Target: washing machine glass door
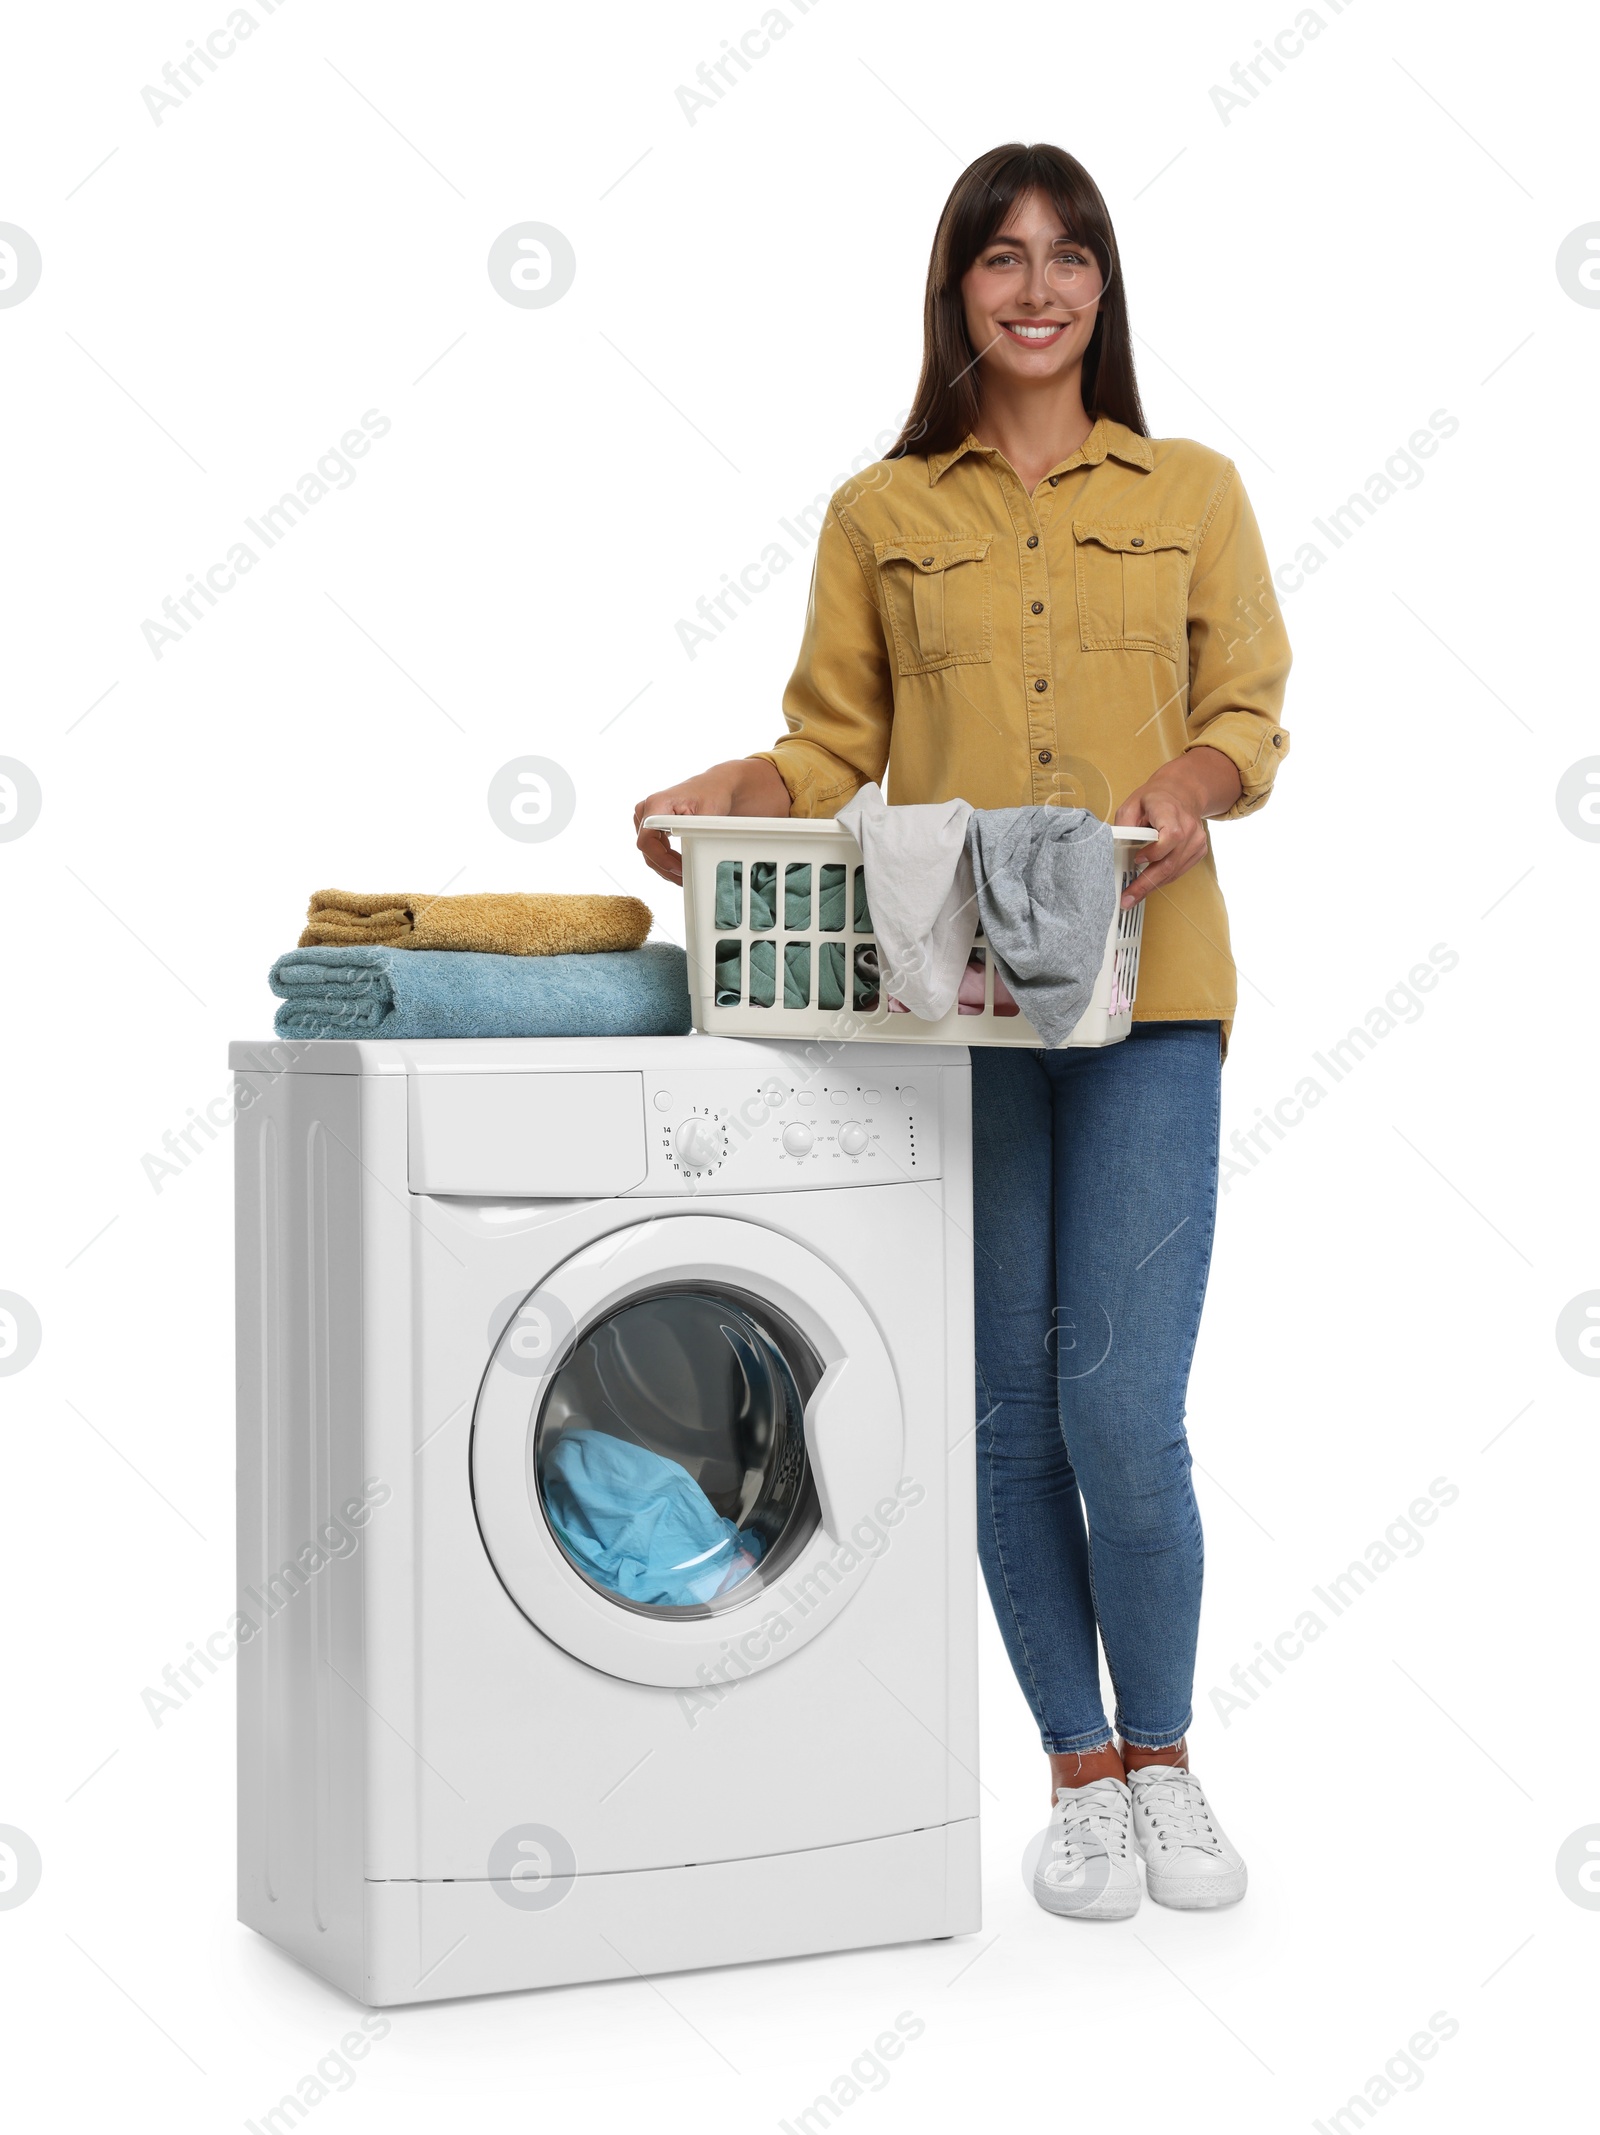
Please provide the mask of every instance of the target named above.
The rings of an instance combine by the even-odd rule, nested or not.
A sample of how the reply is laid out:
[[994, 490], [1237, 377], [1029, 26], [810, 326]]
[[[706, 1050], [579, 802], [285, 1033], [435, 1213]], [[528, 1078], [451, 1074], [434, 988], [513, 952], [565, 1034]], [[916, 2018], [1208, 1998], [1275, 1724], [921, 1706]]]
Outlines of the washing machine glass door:
[[780, 1664], [812, 1642], [864, 1588], [905, 1508], [924, 1500], [926, 1479], [904, 1475], [905, 1423], [896, 1373], [877, 1320], [850, 1282], [800, 1240], [748, 1219], [686, 1212], [640, 1219], [619, 1209], [624, 1219], [542, 1275], [494, 1341], [477, 1397], [471, 1443], [472, 1504], [490, 1562], [510, 1598], [535, 1628], [584, 1663], [637, 1683], [684, 1686]]
[[745, 1602], [791, 1563], [817, 1525], [818, 1506], [805, 1449], [804, 1404], [822, 1376], [822, 1363], [797, 1329], [770, 1305], [724, 1286], [672, 1288], [624, 1303], [590, 1326], [549, 1380], [535, 1432], [533, 1457], [540, 1505], [566, 1558], [586, 1580], [630, 1609], [703, 1617]]

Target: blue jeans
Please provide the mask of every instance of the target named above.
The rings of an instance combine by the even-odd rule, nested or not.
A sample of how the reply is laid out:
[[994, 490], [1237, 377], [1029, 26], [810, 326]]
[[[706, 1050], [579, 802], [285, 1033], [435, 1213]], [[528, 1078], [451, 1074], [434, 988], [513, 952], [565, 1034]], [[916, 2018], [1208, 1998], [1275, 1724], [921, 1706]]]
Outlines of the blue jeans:
[[1117, 1729], [1130, 1743], [1156, 1749], [1177, 1742], [1189, 1726], [1204, 1552], [1184, 1426], [1186, 1388], [1210, 1262], [1218, 1181], [1220, 1024], [1210, 1021], [1136, 1023], [1126, 1041], [1099, 1049], [972, 1048], [979, 1554], [1011, 1663], [1049, 1752], [1089, 1751], [1111, 1739], [1100, 1692], [1097, 1634], [1115, 1691]]

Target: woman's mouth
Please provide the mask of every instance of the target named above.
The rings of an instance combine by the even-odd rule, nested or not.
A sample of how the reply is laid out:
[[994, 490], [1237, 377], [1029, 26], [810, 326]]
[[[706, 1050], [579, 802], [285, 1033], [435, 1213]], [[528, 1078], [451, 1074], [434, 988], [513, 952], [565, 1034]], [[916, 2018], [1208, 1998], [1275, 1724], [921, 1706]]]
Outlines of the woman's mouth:
[[1002, 330], [1014, 340], [1025, 346], [1039, 348], [1052, 345], [1067, 332], [1069, 322], [1001, 321]]

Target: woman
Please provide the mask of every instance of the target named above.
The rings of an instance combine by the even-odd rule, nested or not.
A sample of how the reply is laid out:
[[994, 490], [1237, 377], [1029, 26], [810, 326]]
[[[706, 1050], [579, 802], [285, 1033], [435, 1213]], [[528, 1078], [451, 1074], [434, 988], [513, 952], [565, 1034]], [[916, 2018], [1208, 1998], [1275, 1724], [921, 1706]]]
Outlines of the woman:
[[[936, 232], [927, 286], [923, 369], [914, 405], [894, 453], [837, 493], [820, 532], [803, 648], [783, 705], [789, 733], [769, 751], [722, 765], [645, 800], [635, 812], [831, 816], [870, 779], [901, 804], [963, 798], [977, 808], [1064, 804], [1158, 832], [1129, 900], [1146, 900], [1136, 1019], [1128, 1040], [1102, 1049], [972, 1050], [980, 1555], [996, 1617], [1051, 1765], [1053, 1828], [1033, 1888], [1046, 1908], [1084, 1918], [1127, 1917], [1140, 1903], [1139, 1855], [1152, 1900], [1181, 1908], [1219, 1907], [1243, 1896], [1247, 1873], [1188, 1765], [1187, 1744], [1202, 1575], [1202, 1539], [1184, 1428], [1186, 1384], [1209, 1267], [1217, 1185], [1220, 1067], [1236, 1002], [1236, 977], [1207, 824], [1258, 810], [1289, 743], [1277, 720], [1290, 658], [1258, 530], [1235, 467], [1201, 444], [1147, 437], [1114, 233], [1100, 192], [1078, 163], [1056, 147], [1008, 145], [979, 158], [956, 183]], [[670, 880], [681, 870], [664, 838], [643, 833], [639, 849]], [[1099, 1650], [1116, 1693], [1115, 1735], [1100, 1699]]]

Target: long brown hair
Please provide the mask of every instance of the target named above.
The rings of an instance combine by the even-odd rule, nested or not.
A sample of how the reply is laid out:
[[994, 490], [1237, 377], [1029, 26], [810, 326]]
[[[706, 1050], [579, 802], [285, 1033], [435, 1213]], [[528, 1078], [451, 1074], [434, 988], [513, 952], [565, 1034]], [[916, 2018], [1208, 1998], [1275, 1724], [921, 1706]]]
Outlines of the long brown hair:
[[934, 453], [955, 447], [976, 427], [979, 412], [978, 357], [966, 330], [961, 280], [982, 249], [996, 236], [1019, 197], [1036, 190], [1052, 203], [1068, 234], [1094, 252], [1105, 288], [1083, 362], [1082, 388], [1086, 412], [1114, 419], [1140, 435], [1149, 435], [1137, 387], [1121, 266], [1108, 209], [1094, 180], [1077, 160], [1055, 145], [1010, 143], [986, 152], [960, 175], [942, 211], [931, 253], [924, 306], [924, 354], [918, 388], [904, 428], [888, 457]]

